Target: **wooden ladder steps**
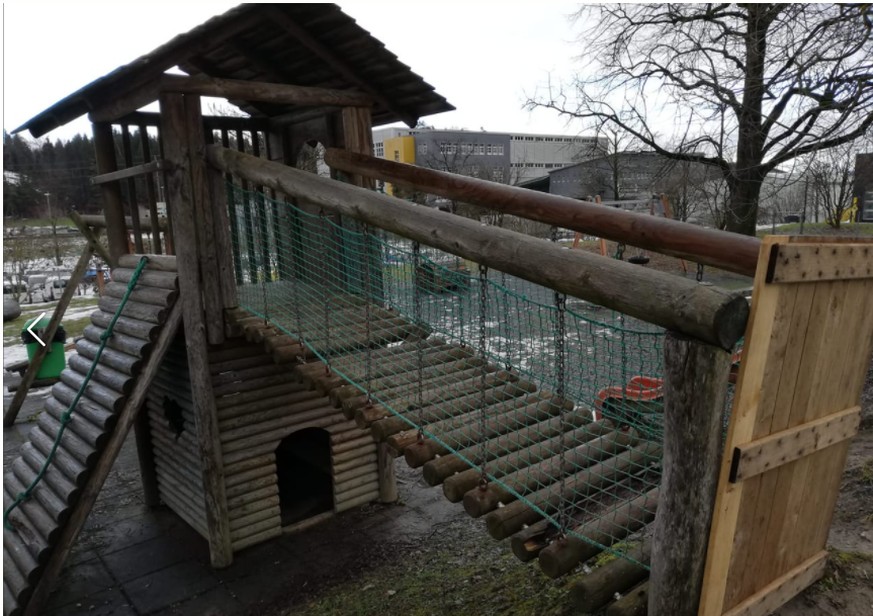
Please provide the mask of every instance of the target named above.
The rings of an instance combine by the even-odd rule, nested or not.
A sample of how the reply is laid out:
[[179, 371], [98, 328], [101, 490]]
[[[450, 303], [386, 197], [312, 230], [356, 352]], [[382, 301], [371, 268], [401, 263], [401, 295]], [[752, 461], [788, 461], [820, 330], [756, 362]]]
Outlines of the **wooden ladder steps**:
[[[150, 270], [147, 265], [115, 326], [114, 332], [60, 440], [54, 459], [28, 499], [11, 512], [9, 520], [14, 530], [4, 529], [4, 615], [22, 614], [57, 547], [61, 559], [66, 547], [58, 543], [79, 502], [79, 498], [103, 454], [118, 422], [122, 410], [128, 413], [127, 404], [146, 362], [160, 359], [152, 356], [162, 336], [169, 339], [174, 333], [165, 331], [178, 295], [178, 281], [175, 271]], [[73, 401], [96, 357], [100, 341], [121, 301], [139, 258], [133, 254], [123, 258], [90, 320], [57, 384], [53, 386], [38, 420], [4, 478], [4, 507], [8, 507], [34, 480], [45, 462], [61, 425], [61, 418]], [[175, 317], [171, 329], [179, 322]]]

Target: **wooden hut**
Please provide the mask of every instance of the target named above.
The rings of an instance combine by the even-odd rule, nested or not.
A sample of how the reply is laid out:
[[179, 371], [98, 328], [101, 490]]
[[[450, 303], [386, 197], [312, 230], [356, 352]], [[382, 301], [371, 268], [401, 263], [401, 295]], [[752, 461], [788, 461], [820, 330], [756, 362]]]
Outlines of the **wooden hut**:
[[[126, 346], [104, 354], [100, 374], [109, 380], [86, 389], [87, 404], [116, 411], [143, 406], [137, 420], [113, 419], [86, 431], [93, 439], [91, 449], [74, 450], [82, 439], [70, 431], [60, 440], [60, 456], [79, 471], [74, 481], [53, 474], [47, 479], [64, 494], [59, 498], [44, 485], [39, 497], [58, 507], [47, 513], [33, 502], [16, 510], [17, 531], [6, 531], [5, 553], [10, 555], [4, 587], [4, 613], [37, 613], [99, 490], [129, 425], [135, 424], [147, 503], [165, 503], [209, 541], [212, 565], [228, 566], [236, 551], [369, 501], [397, 498], [389, 457], [380, 456], [369, 429], [360, 429], [331, 404], [324, 392], [309, 390], [293, 366], [296, 355], [278, 352], [279, 343], [265, 344], [262, 330], [241, 327], [224, 317], [237, 303], [222, 175], [206, 171], [202, 148], [218, 141], [293, 166], [306, 145], [338, 146], [370, 154], [372, 126], [402, 121], [413, 127], [422, 116], [453, 109], [442, 96], [339, 8], [331, 4], [251, 5], [238, 6], [83, 87], [19, 127], [37, 137], [87, 113], [93, 124], [100, 187], [104, 201], [104, 217], [90, 220], [92, 227], [105, 228], [113, 268], [129, 253], [151, 255], [144, 277], [158, 286], [152, 299], [141, 294], [123, 312], [128, 334], [117, 331], [112, 344]], [[250, 117], [202, 117], [201, 96], [222, 96]], [[35, 476], [43, 451], [32, 460], [7, 488], [8, 501]], [[159, 185], [166, 191], [166, 221], [158, 204]], [[159, 100], [159, 114], [138, 110]], [[115, 142], [120, 131], [122, 152], [117, 158]], [[140, 203], [147, 203], [148, 217], [141, 216]], [[87, 355], [71, 364], [85, 367]], [[74, 383], [82, 376], [77, 373], [65, 380]]]

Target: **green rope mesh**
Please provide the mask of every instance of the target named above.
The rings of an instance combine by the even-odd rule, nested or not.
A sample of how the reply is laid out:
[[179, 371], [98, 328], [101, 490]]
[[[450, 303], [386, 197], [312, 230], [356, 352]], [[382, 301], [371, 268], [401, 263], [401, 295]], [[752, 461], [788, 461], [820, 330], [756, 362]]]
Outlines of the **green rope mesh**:
[[234, 243], [235, 272], [241, 306], [298, 340], [356, 390], [436, 446], [439, 455], [455, 454], [505, 494], [504, 505], [519, 501], [555, 525], [563, 533], [620, 553], [646, 539], [645, 525], [654, 517], [654, 493], [660, 481], [660, 445], [662, 441], [662, 329], [571, 297], [556, 303], [554, 291], [423, 245], [418, 248], [411, 241], [301, 204], [296, 206], [229, 184], [231, 233]]
[[104, 350], [113, 333], [115, 325], [122, 313], [136, 285], [141, 274], [148, 262], [148, 258], [143, 256], [138, 263], [130, 280], [124, 295], [106, 330], [100, 336], [101, 341], [94, 359], [73, 400], [66, 411], [60, 416], [60, 426], [48, 455], [39, 472], [25, 490], [17, 495], [15, 499], [5, 511], [3, 517], [4, 527], [9, 530], [14, 530], [8, 519], [13, 510], [30, 498], [33, 491], [42, 480], [54, 458], [68, 424], [71, 420], [74, 412], [94, 374]]

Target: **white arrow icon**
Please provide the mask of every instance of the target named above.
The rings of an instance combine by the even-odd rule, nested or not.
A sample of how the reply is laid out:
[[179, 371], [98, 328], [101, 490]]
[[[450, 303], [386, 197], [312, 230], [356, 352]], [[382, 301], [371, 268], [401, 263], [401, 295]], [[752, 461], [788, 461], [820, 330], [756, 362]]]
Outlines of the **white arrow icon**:
[[45, 316], [46, 312], [41, 313], [26, 329], [26, 331], [30, 333], [41, 346], [45, 347], [46, 343], [39, 338], [33, 329]]

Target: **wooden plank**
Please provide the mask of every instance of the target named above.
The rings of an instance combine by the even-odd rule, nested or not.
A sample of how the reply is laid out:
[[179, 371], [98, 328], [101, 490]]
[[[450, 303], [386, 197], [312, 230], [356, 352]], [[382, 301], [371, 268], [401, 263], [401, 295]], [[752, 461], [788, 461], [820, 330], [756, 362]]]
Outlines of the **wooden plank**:
[[582, 298], [725, 348], [730, 348], [742, 334], [748, 314], [748, 304], [741, 295], [718, 291], [672, 275], [643, 269], [631, 264], [577, 251], [566, 250], [546, 242], [504, 229], [482, 226], [474, 221], [428, 208], [420, 208], [395, 198], [317, 176], [216, 146], [209, 146], [206, 151], [210, 162], [218, 167], [288, 194], [307, 199], [310, 203], [481, 263], [573, 296]]
[[745, 600], [734, 608], [724, 613], [724, 616], [767, 616], [822, 576], [827, 562], [828, 551], [823, 550], [792, 570], [769, 584], [754, 595]]
[[153, 161], [133, 166], [117, 171], [94, 176], [90, 180], [91, 185], [99, 185], [133, 177], [137, 177], [155, 172], [164, 169], [164, 164], [162, 160]]
[[12, 426], [46, 356], [52, 349], [52, 341], [63, 316], [72, 298], [79, 283], [88, 267], [92, 254], [91, 244], [86, 244], [75, 267], [47, 326], [44, 331], [42, 338], [45, 344], [37, 349], [25, 372], [10, 404], [4, 415], [4, 427]]
[[834, 280], [873, 278], [873, 243], [848, 243], [837, 245], [803, 244], [781, 245], [772, 257], [767, 278], [767, 283], [789, 283]]
[[858, 432], [861, 416], [860, 406], [855, 406], [817, 420], [773, 434], [767, 437], [734, 448], [730, 481], [734, 483], [773, 469], [852, 437]]
[[160, 367], [161, 360], [174, 338], [181, 321], [182, 313], [181, 306], [177, 305], [172, 309], [149, 362], [139, 376], [135, 387], [124, 407], [120, 412], [118, 422], [97, 463], [90, 473], [86, 484], [69, 519], [63, 529], [41, 579], [28, 603], [25, 613], [29, 616], [41, 614], [54, 584], [82, 528], [117, 457], [145, 399], [153, 377]]
[[193, 157], [185, 123], [193, 109], [186, 105], [182, 95], [165, 93], [161, 98], [165, 158], [170, 168], [166, 173], [168, 200], [172, 207], [177, 250], [176, 261], [180, 281], [181, 301], [185, 315], [186, 346], [193, 398], [197, 406], [195, 421], [202, 462], [211, 560], [213, 567], [226, 567], [232, 562], [232, 555], [220, 442], [218, 434], [215, 401], [212, 391], [208, 360], [208, 350], [203, 311], [196, 240], [195, 199], [190, 166]]

